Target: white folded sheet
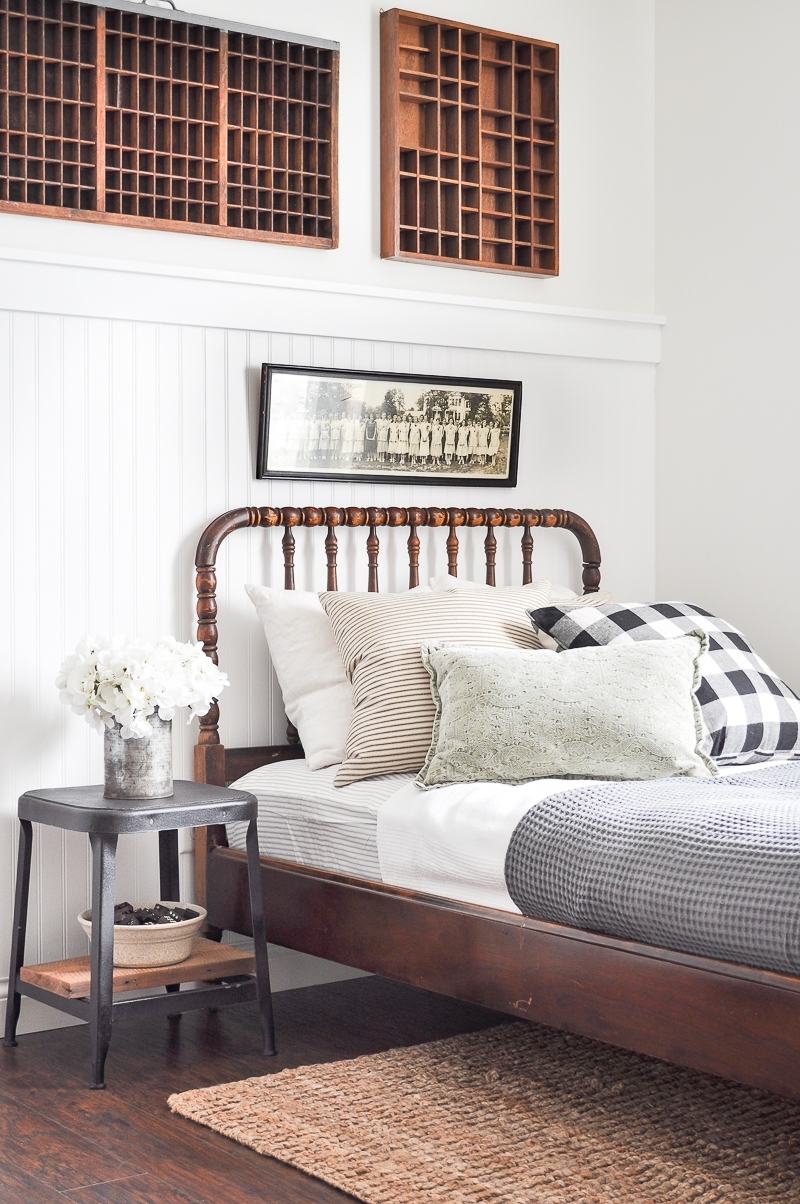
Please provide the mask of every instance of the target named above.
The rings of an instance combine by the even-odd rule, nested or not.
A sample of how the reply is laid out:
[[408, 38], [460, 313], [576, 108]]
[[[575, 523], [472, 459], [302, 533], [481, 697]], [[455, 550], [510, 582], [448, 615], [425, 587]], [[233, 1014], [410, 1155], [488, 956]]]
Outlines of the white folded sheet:
[[554, 793], [586, 784], [582, 781], [567, 782], [562, 779], [541, 779], [519, 785], [488, 783], [460, 784], [422, 791], [411, 782], [389, 797], [378, 811], [377, 842], [382, 880], [386, 883], [520, 914], [506, 888], [503, 871], [510, 838], [521, 817], [534, 805]]
[[[549, 796], [591, 784], [585, 780], [539, 779], [524, 784], [466, 783], [422, 791], [411, 782], [386, 798], [377, 815], [377, 840], [381, 877], [385, 883], [520, 914], [507, 891], [503, 872], [509, 842], [519, 820], [531, 808]], [[722, 770], [721, 774], [753, 772], [759, 765]]]

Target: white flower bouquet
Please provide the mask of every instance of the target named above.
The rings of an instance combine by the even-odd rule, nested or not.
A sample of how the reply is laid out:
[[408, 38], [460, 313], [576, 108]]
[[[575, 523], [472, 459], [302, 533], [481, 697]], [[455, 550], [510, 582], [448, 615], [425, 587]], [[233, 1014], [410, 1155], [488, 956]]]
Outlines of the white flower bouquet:
[[213, 701], [228, 684], [228, 678], [205, 654], [200, 643], [180, 643], [172, 637], [165, 637], [152, 646], [116, 637], [109, 640], [84, 639], [78, 646], [75, 653], [64, 660], [56, 682], [62, 702], [97, 728], [121, 726], [120, 735], [125, 739], [149, 738], [151, 730], [148, 718], [156, 713], [164, 721], [171, 720], [179, 708], [189, 708], [189, 723], [195, 715], [206, 715]]

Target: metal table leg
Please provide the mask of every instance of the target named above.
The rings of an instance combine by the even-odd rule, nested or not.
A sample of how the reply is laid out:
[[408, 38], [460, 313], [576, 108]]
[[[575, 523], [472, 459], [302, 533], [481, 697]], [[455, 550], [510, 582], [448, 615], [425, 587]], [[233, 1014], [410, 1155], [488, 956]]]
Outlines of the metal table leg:
[[159, 859], [161, 900], [180, 902], [179, 867], [178, 829], [159, 831]]
[[18, 864], [15, 894], [14, 913], [4, 1040], [4, 1047], [17, 1046], [16, 1031], [20, 1011], [21, 997], [16, 988], [19, 973], [24, 960], [32, 848], [32, 821], [22, 819], [19, 824], [21, 829], [18, 856]]
[[90, 1004], [90, 1032], [92, 1052], [92, 1076], [90, 1087], [97, 1089], [105, 1088], [104, 1067], [112, 1032], [114, 909], [115, 893], [115, 862], [117, 842], [117, 834], [89, 833], [93, 857], [92, 888], [92, 928], [90, 961], [91, 971]]
[[257, 822], [255, 818], [249, 821], [246, 839], [249, 886], [259, 1008], [263, 1042], [263, 1051], [268, 1057], [276, 1054], [274, 1027], [263, 899], [257, 829]]
[[[160, 897], [162, 901], [180, 902], [178, 829], [159, 830]], [[167, 993], [180, 993], [180, 984], [171, 984], [166, 987]], [[170, 1019], [180, 1018], [181, 1012], [169, 1014]]]

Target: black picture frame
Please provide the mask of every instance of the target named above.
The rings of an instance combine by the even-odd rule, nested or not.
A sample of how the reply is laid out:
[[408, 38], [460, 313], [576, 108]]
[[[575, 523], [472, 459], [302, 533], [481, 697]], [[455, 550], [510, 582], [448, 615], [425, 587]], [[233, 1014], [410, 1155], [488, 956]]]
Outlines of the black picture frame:
[[[257, 479], [293, 479], [360, 481], [399, 484], [509, 488], [516, 487], [522, 390], [521, 381], [304, 367], [262, 364], [256, 471]], [[421, 453], [427, 440], [428, 455]], [[436, 436], [437, 420], [442, 433]]]

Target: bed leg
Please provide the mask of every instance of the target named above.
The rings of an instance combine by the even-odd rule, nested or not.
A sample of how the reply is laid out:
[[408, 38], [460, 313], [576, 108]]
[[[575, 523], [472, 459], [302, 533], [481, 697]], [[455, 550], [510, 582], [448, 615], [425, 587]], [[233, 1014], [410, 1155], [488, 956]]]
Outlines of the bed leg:
[[276, 1051], [265, 919], [263, 891], [260, 868], [260, 857], [257, 827], [257, 821], [254, 817], [248, 824], [246, 840], [251, 917], [258, 988], [258, 998], [264, 1055], [274, 1056]]

